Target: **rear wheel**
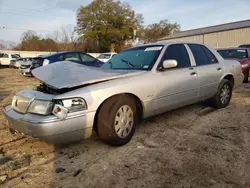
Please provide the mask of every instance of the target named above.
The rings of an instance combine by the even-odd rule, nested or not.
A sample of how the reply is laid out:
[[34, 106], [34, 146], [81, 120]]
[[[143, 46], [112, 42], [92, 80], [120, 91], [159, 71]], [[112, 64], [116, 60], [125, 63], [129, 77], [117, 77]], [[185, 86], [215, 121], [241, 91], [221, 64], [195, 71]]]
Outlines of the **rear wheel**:
[[135, 131], [135, 129], [137, 122], [137, 112], [135, 102], [133, 98], [127, 95], [118, 95], [120, 96], [116, 96], [109, 99], [102, 105], [98, 115], [97, 123], [97, 127], [98, 133], [100, 137], [104, 142], [114, 146], [119, 146], [124, 145], [130, 141]]
[[232, 94], [232, 91], [233, 85], [230, 80], [224, 79], [221, 82], [216, 95], [211, 99], [209, 101], [210, 105], [218, 109], [226, 107], [230, 102]]

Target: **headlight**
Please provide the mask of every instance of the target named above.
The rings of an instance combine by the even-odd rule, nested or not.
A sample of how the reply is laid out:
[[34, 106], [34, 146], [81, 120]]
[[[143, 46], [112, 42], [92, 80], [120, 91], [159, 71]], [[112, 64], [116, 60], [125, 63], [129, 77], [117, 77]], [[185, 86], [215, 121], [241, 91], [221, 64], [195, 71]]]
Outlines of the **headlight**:
[[244, 68], [248, 67], [248, 64], [243, 64], [241, 65], [243, 69]]
[[34, 100], [29, 107], [28, 112], [31, 113], [43, 115], [48, 115], [52, 113], [52, 109], [54, 105], [53, 102], [49, 101], [35, 100]]
[[68, 99], [62, 100], [62, 102], [63, 106], [67, 108], [69, 111], [70, 112], [82, 111], [87, 109], [87, 105], [85, 101], [86, 100], [84, 100], [81, 98], [74, 98], [72, 99]]
[[49, 60], [48, 59], [44, 59], [43, 63], [43, 67], [44, 66], [49, 64]]

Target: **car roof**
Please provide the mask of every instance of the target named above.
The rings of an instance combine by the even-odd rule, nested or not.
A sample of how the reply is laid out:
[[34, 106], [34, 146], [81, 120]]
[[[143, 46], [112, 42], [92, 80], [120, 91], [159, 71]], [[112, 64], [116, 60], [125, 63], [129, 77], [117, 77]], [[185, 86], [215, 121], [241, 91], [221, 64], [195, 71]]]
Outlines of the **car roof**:
[[160, 42], [156, 42], [143, 44], [136, 45], [135, 47], [149, 46], [158, 45], [162, 45], [164, 46], [174, 44], [195, 44], [207, 46], [205, 44], [194, 42], [180, 41], [167, 41], [169, 42], [165, 41], [158, 41]]
[[39, 57], [46, 58], [57, 55], [71, 53], [83, 53], [87, 55], [89, 55], [84, 52], [80, 51], [62, 51], [64, 52], [59, 52], [48, 54], [46, 54], [38, 56]]

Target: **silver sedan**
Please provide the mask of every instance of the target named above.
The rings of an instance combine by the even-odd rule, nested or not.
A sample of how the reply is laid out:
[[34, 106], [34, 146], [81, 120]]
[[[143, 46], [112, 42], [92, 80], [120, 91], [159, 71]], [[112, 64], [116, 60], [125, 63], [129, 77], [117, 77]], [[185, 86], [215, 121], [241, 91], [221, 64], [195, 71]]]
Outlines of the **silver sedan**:
[[225, 60], [215, 51], [206, 45], [191, 43], [155, 43], [142, 45], [122, 51], [100, 68], [89, 67], [66, 61], [34, 69], [32, 73], [42, 84], [35, 90], [22, 90], [13, 97], [12, 105], [5, 107], [4, 112], [12, 128], [21, 132], [51, 143], [63, 143], [90, 137], [93, 130], [97, 131], [101, 139], [105, 142], [112, 145], [123, 145], [129, 142], [134, 134], [137, 123], [142, 119], [200, 101], [207, 100], [214, 108], [225, 108], [230, 102], [233, 88], [239, 85], [242, 81], [243, 77], [240, 63], [232, 60]]

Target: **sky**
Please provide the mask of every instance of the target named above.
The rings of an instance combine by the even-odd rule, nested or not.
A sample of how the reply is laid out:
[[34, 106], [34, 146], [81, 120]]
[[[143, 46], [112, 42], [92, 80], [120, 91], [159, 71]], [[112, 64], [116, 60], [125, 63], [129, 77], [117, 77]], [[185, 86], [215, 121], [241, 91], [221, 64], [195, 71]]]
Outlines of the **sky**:
[[[250, 19], [250, 0], [211, 0], [207, 1], [203, 0], [121, 0], [122, 2], [126, 2], [130, 4], [135, 12], [143, 14], [145, 25], [157, 22], [163, 19], [167, 19], [171, 22], [180, 24], [182, 30], [186, 30], [209, 26], [226, 23], [243, 20]], [[59, 30], [64, 25], [76, 26], [76, 12], [79, 7], [89, 4], [92, 0], [0, 0], [0, 41], [3, 40], [18, 43], [23, 32], [27, 30], [35, 30], [40, 35], [45, 37], [53, 34], [55, 30]]]

